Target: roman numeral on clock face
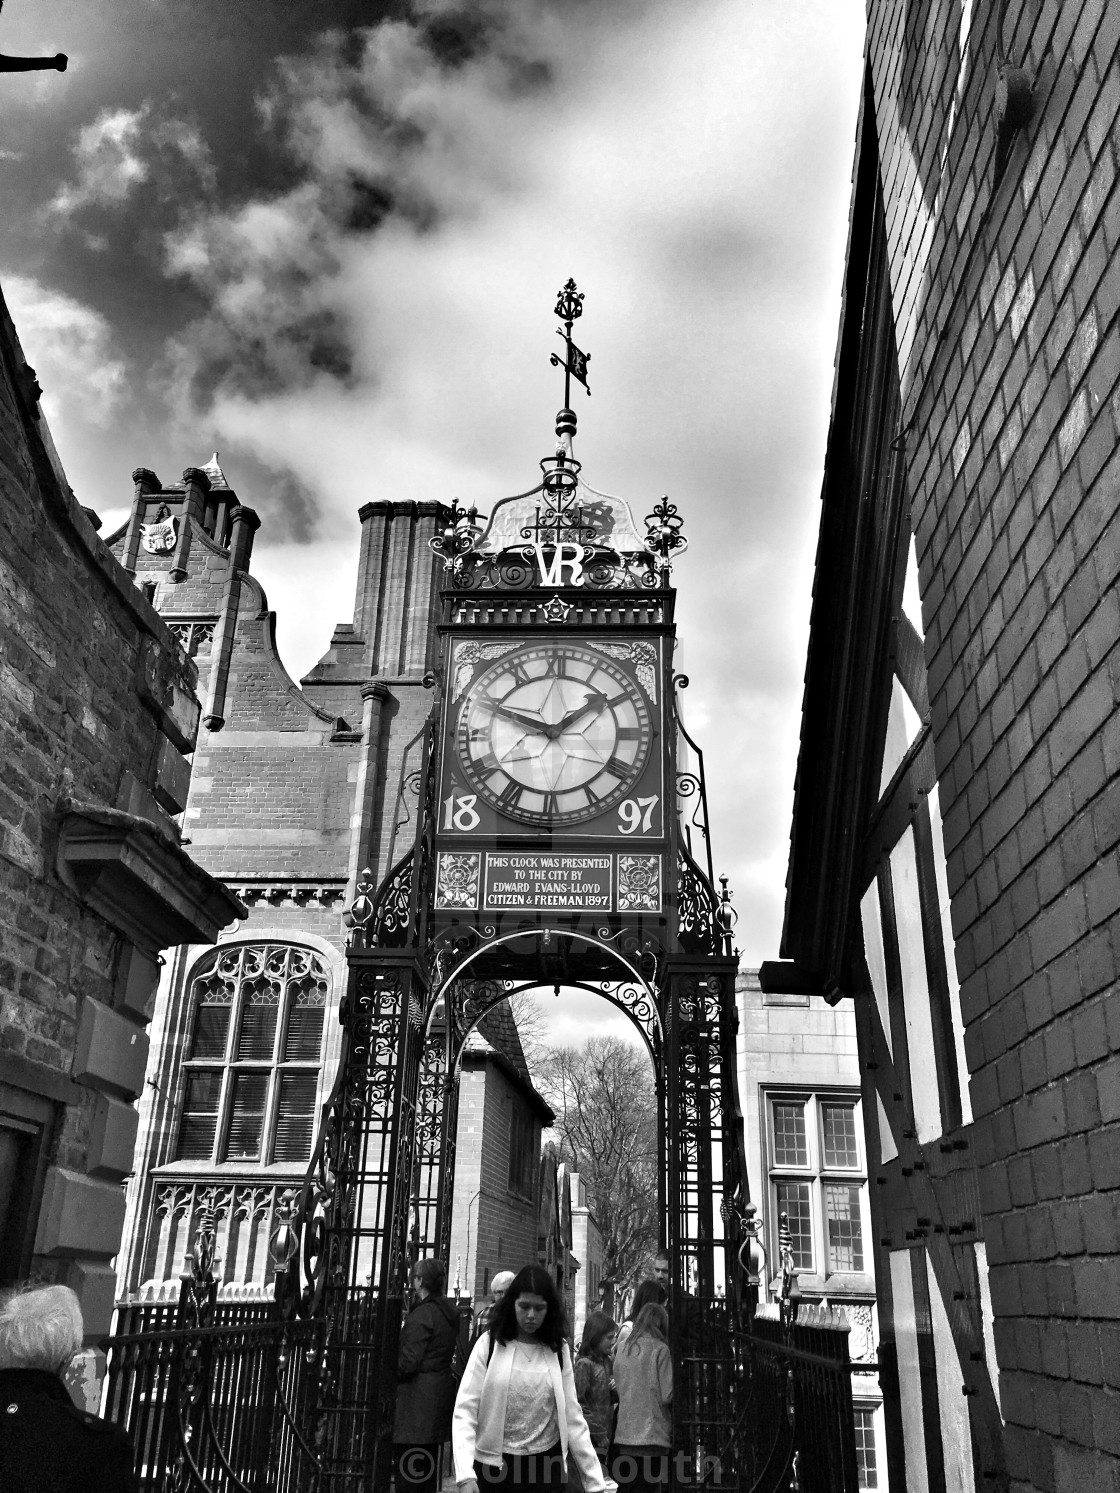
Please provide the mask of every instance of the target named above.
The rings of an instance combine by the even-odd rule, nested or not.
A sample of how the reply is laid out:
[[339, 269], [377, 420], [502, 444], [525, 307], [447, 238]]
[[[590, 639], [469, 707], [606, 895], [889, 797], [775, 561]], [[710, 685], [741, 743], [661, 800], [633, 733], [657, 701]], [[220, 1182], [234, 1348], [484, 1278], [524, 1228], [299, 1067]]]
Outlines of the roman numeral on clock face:
[[502, 788], [499, 796], [500, 806], [505, 809], [515, 808], [520, 801], [523, 791], [523, 786], [510, 778]]

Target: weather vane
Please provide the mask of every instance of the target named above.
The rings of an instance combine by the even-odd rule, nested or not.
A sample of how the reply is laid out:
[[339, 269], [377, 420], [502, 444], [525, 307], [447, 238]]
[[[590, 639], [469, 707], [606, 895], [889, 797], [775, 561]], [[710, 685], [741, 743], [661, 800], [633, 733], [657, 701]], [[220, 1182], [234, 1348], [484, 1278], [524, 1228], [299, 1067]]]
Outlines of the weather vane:
[[563, 358], [555, 354], [550, 355], [550, 363], [554, 366], [563, 366], [565, 372], [564, 407], [558, 414], [556, 429], [559, 437], [573, 436], [576, 428], [576, 417], [570, 406], [570, 391], [572, 375], [581, 383], [590, 396], [587, 373], [590, 355], [580, 350], [572, 340], [572, 325], [582, 314], [583, 293], [578, 292], [574, 279], [570, 278], [559, 293], [554, 312], [564, 323], [564, 331], [556, 330], [565, 342], [565, 354]]
[[[0, 72], [22, 72], [40, 70], [50, 70], [65, 71], [67, 67], [68, 57], [61, 53], [49, 58], [27, 58], [10, 56], [0, 53]], [[0, 0], [0, 10], [4, 1]]]

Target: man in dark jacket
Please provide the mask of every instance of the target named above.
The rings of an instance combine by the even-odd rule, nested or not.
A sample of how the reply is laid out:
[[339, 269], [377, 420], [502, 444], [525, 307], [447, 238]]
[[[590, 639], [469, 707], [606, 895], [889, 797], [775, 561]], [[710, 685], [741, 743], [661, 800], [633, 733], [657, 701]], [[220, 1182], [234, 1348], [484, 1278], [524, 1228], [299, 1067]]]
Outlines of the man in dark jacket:
[[0, 1488], [5, 1493], [137, 1493], [133, 1449], [122, 1430], [75, 1406], [60, 1376], [81, 1347], [84, 1333], [80, 1304], [73, 1291], [60, 1285], [9, 1293], [0, 1303]]
[[430, 1257], [417, 1263], [412, 1282], [418, 1300], [402, 1325], [398, 1355], [398, 1388], [393, 1436], [397, 1493], [437, 1493], [440, 1448], [450, 1435], [456, 1388], [450, 1369], [459, 1335], [459, 1315], [444, 1294], [446, 1267], [439, 1261]]

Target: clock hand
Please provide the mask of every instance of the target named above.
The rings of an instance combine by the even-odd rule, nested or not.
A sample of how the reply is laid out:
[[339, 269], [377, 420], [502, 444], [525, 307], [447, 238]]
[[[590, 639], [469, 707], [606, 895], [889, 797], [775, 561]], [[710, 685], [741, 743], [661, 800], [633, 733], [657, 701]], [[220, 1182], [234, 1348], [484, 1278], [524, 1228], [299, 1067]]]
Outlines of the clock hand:
[[520, 726], [527, 731], [537, 735], [549, 735], [550, 729], [543, 719], [525, 714], [511, 707], [505, 706], [492, 701], [488, 703], [493, 714], [502, 716]]
[[572, 730], [576, 722], [589, 712], [599, 714], [608, 703], [608, 697], [598, 691], [591, 691], [582, 706], [570, 711], [556, 724], [548, 728], [550, 741]]

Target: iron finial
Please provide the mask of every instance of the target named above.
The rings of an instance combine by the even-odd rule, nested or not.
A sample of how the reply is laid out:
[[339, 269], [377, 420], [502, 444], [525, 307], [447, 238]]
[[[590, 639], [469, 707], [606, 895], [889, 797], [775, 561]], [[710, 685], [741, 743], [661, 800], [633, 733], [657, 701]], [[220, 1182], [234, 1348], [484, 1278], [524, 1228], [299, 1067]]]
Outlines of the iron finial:
[[570, 443], [576, 429], [576, 417], [571, 408], [570, 392], [573, 375], [584, 387], [589, 396], [588, 367], [590, 355], [578, 348], [571, 337], [573, 323], [582, 315], [583, 293], [578, 292], [574, 279], [570, 278], [559, 292], [554, 311], [564, 324], [564, 331], [556, 330], [565, 342], [564, 356], [552, 354], [549, 361], [552, 366], [563, 367], [565, 373], [564, 406], [557, 415], [556, 434]]
[[555, 315], [567, 323], [569, 331], [572, 323], [581, 316], [584, 297], [583, 293], [578, 292], [574, 279], [569, 278], [559, 293], [555, 309]]

